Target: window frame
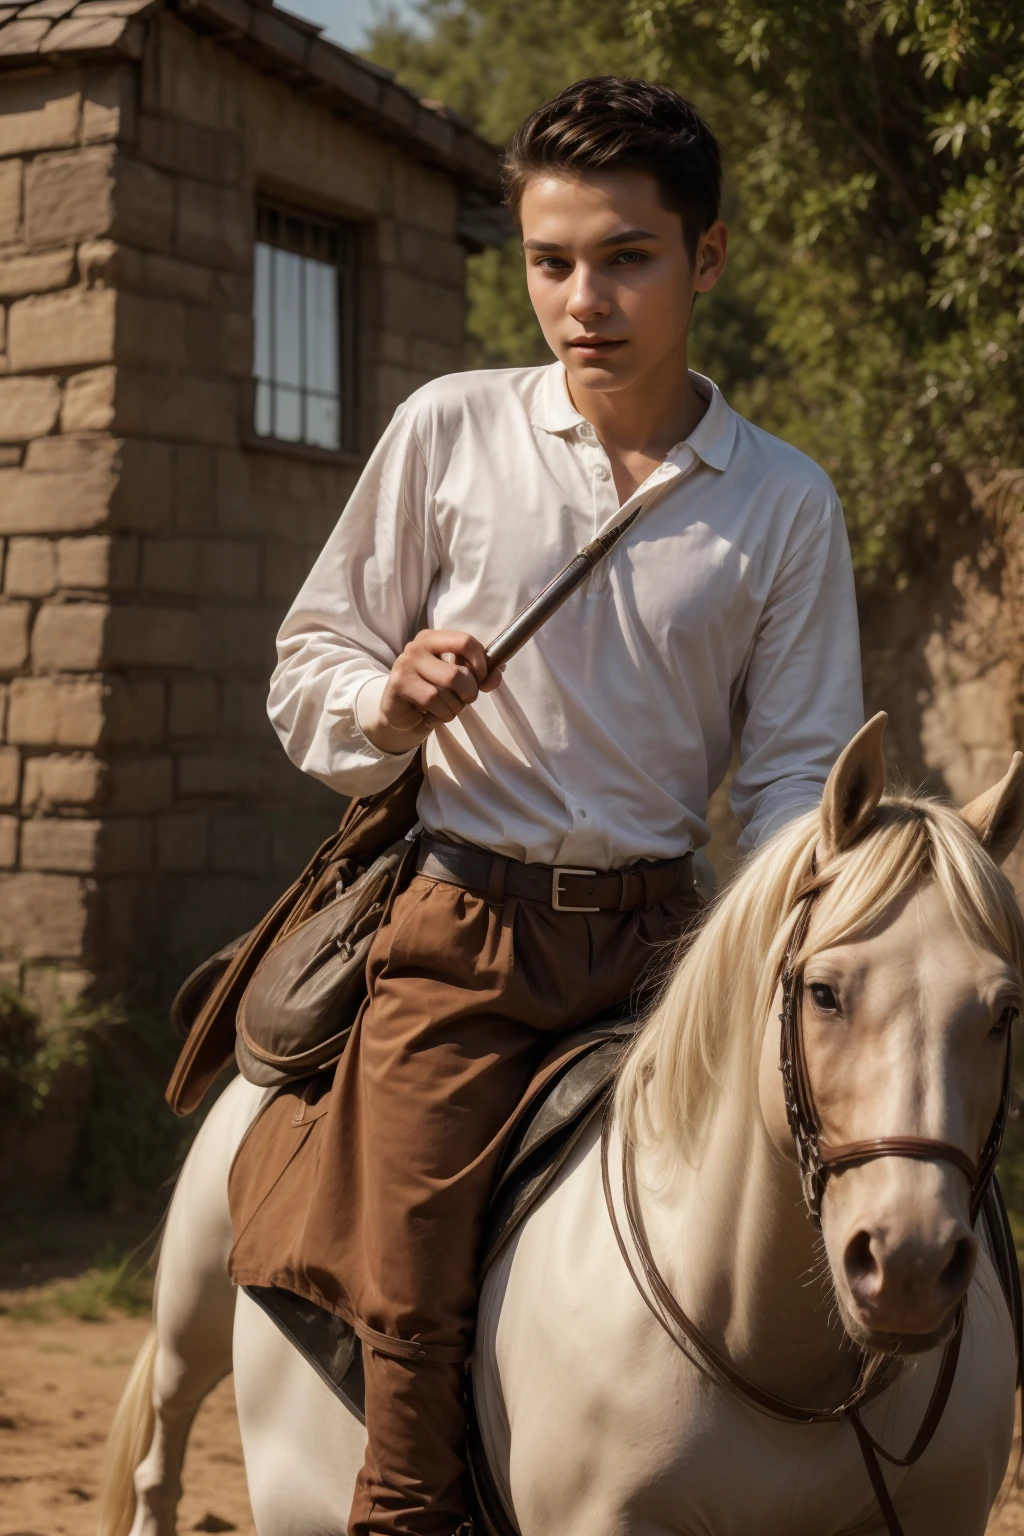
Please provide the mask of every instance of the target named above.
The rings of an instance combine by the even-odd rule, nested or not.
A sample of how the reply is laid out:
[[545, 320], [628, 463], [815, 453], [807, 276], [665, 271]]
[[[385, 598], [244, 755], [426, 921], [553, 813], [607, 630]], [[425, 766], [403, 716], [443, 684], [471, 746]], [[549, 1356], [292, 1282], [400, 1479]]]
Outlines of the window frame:
[[[360, 412], [358, 398], [358, 320], [357, 289], [359, 273], [360, 229], [357, 223], [268, 194], [256, 194], [253, 254], [253, 311], [254, 347], [246, 437], [247, 447], [344, 462], [360, 458]], [[336, 293], [339, 442], [337, 447], [276, 435], [276, 404], [273, 390], [282, 383], [273, 376], [274, 319], [275, 291], [271, 291], [270, 329], [271, 377], [264, 379], [257, 374], [255, 269], [257, 245], [263, 245], [311, 260], [326, 260], [317, 247], [317, 236], [335, 241], [336, 256], [324, 262], [334, 268]], [[266, 434], [257, 430], [258, 387], [262, 382], [270, 389], [271, 431]], [[307, 400], [311, 392], [306, 381], [296, 387], [299, 395], [302, 429], [306, 427]], [[305, 334], [300, 335], [300, 356], [305, 352]], [[288, 240], [285, 232], [294, 233], [298, 226], [299, 238]]]

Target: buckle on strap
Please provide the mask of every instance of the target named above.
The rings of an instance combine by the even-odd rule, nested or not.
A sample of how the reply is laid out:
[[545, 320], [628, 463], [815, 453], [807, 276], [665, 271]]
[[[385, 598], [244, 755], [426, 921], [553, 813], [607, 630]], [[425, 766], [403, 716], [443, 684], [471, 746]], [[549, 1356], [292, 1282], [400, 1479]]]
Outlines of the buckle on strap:
[[554, 910], [562, 912], [589, 913], [600, 911], [600, 906], [575, 906], [563, 902], [561, 882], [565, 876], [596, 876], [597, 870], [563, 866], [557, 866], [552, 869], [551, 898], [551, 905]]

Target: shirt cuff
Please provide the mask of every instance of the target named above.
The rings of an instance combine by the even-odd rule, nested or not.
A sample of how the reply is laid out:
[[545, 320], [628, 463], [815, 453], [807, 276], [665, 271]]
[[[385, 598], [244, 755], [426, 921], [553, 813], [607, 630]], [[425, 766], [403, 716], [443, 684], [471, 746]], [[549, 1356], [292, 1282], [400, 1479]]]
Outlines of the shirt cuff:
[[372, 726], [379, 718], [379, 704], [390, 675], [386, 673], [373, 675], [359, 687], [354, 700], [354, 713], [356, 728], [366, 747], [378, 760], [393, 759], [396, 764], [410, 761], [420, 749], [420, 742], [407, 752], [396, 753], [385, 750], [376, 745], [367, 734], [367, 726]]

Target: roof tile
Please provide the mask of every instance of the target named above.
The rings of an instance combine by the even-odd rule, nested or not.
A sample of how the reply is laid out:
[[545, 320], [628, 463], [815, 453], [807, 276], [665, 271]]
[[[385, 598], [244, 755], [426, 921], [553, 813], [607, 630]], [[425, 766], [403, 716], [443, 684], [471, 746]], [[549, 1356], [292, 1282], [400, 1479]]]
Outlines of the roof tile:
[[41, 42], [52, 27], [49, 19], [43, 18], [38, 20], [27, 17], [10, 21], [0, 29], [0, 55], [34, 55], [38, 50]]
[[[141, 56], [143, 38], [130, 17], [88, 14], [89, 7], [81, 6], [78, 13], [55, 25], [39, 51], [45, 54], [113, 49], [134, 57]], [[5, 31], [0, 31], [0, 46], [5, 35]]]

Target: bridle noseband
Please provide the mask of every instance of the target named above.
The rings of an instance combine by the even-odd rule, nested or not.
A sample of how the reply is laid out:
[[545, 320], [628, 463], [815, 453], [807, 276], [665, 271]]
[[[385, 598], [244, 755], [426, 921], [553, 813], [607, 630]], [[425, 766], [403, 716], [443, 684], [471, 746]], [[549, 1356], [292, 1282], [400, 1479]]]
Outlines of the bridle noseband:
[[829, 1175], [844, 1168], [887, 1157], [949, 1162], [965, 1174], [971, 1187], [970, 1218], [974, 1225], [994, 1173], [1010, 1108], [1012, 1081], [1012, 1036], [1008, 1030], [1001, 1095], [995, 1118], [977, 1164], [964, 1150], [949, 1142], [913, 1135], [891, 1135], [836, 1145], [825, 1143], [806, 1064], [802, 1025], [803, 968], [797, 969], [795, 960], [806, 937], [815, 900], [827, 884], [813, 879], [796, 895], [800, 908], [787, 947], [781, 971], [782, 995], [780, 1061], [787, 1118], [796, 1149], [804, 1198], [812, 1221], [820, 1229], [822, 1203]]

